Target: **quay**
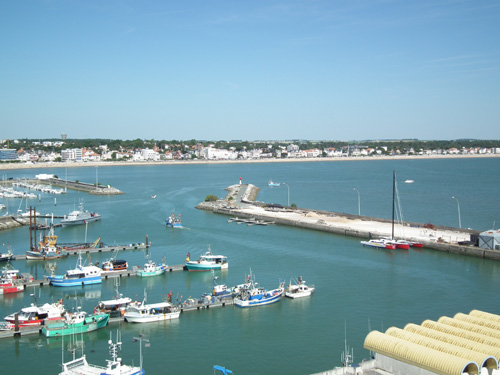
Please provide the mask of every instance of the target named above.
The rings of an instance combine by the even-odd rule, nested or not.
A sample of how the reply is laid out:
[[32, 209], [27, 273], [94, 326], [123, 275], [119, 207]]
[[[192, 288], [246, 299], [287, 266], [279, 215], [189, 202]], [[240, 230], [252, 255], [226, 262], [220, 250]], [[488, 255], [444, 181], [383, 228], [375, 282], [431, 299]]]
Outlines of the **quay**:
[[[98, 195], [116, 195], [125, 194], [119, 190], [109, 185], [104, 185], [87, 183], [76, 180], [75, 181], [69, 180], [60, 179], [56, 177], [51, 178], [37, 179], [23, 179], [22, 181], [24, 185], [29, 185], [33, 186], [40, 185], [47, 185], [56, 187], [64, 189], [69, 189], [86, 192], [89, 194]], [[0, 183], [3, 185], [8, 185], [8, 186], [19, 183], [19, 180], [1, 180]]]
[[[339, 235], [363, 238], [391, 237], [392, 231], [392, 220], [386, 219], [311, 209], [297, 208], [260, 202], [256, 201], [259, 188], [251, 184], [238, 184], [225, 188], [228, 192], [225, 198], [214, 201], [207, 201], [199, 203], [195, 208], [231, 216], [230, 221], [234, 222], [236, 218], [243, 218], [247, 221], [257, 221], [327, 232]], [[422, 243], [425, 248], [462, 255], [478, 257], [485, 259], [500, 260], [500, 251], [492, 250], [478, 247], [473, 239], [479, 237], [479, 231], [428, 224], [405, 222], [404, 224], [394, 223], [395, 239], [402, 239]], [[403, 238], [399, 233], [405, 233]]]

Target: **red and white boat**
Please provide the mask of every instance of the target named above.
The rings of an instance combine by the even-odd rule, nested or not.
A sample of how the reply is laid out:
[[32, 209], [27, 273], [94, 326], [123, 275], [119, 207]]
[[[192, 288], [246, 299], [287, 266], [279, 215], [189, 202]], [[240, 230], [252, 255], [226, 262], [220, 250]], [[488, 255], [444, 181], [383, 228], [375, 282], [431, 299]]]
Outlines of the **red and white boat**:
[[31, 304], [31, 306], [23, 308], [18, 312], [7, 316], [3, 319], [6, 321], [13, 324], [15, 323], [15, 317], [17, 313], [18, 323], [20, 327], [34, 326], [38, 326], [42, 324], [45, 320], [52, 321], [62, 319], [65, 312], [65, 310], [61, 299], [56, 303], [49, 304], [47, 303], [41, 306], [37, 306], [36, 304]]
[[24, 285], [22, 282], [22, 278], [18, 276], [19, 272], [20, 271], [12, 268], [4, 267], [2, 274], [0, 278], [0, 294], [7, 294], [20, 292], [24, 290]]
[[363, 244], [363, 246], [367, 246], [381, 248], [389, 249], [393, 250], [397, 248], [395, 244], [384, 239], [370, 239], [372, 240], [365, 241], [361, 241], [361, 244]]

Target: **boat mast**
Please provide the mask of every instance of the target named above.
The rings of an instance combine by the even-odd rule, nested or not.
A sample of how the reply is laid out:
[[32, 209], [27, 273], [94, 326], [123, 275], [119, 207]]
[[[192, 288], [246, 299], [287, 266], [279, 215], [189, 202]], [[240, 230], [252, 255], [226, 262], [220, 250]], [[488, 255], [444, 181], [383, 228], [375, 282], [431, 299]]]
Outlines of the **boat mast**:
[[391, 239], [394, 239], [394, 221], [395, 203], [395, 172], [393, 169], [393, 192], [392, 209], [392, 235]]

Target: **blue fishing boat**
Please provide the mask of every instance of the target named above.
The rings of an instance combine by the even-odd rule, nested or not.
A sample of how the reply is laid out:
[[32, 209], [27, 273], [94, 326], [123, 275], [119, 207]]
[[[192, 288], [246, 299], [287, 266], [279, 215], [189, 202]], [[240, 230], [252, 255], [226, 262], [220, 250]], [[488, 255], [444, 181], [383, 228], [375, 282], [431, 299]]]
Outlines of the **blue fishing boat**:
[[234, 299], [234, 305], [242, 308], [249, 307], [260, 306], [270, 304], [277, 302], [282, 298], [284, 291], [284, 282], [280, 282], [280, 284], [278, 288], [269, 291], [263, 288], [258, 286], [252, 274], [248, 278], [248, 287], [243, 288], [239, 293]]
[[48, 277], [51, 285], [59, 287], [81, 286], [95, 284], [100, 284], [102, 281], [102, 277], [101, 275], [102, 269], [98, 267], [93, 265], [83, 266], [82, 263], [81, 253], [79, 253], [78, 263], [75, 269], [69, 270], [63, 275], [52, 275]]
[[172, 215], [167, 218], [166, 221], [166, 226], [172, 228], [182, 228], [181, 214], [180, 214], [176, 217], [174, 213], [172, 213]]

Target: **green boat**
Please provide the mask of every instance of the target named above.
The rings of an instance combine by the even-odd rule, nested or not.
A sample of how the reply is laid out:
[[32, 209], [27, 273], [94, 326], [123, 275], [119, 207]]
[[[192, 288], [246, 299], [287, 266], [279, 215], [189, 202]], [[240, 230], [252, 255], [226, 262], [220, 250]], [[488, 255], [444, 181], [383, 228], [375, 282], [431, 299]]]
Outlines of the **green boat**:
[[85, 312], [79, 312], [78, 312], [65, 315], [62, 319], [47, 323], [42, 329], [42, 333], [47, 337], [54, 337], [75, 334], [91, 332], [104, 327], [108, 324], [110, 315], [104, 313], [87, 316]]

